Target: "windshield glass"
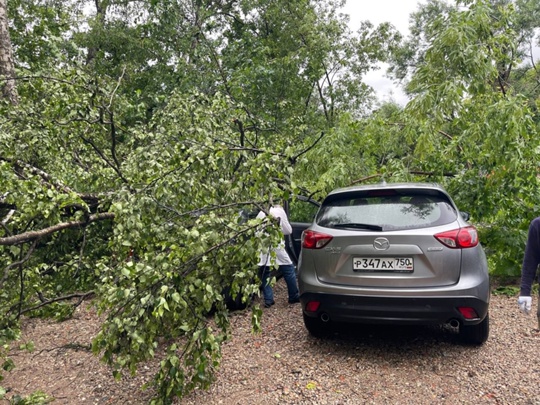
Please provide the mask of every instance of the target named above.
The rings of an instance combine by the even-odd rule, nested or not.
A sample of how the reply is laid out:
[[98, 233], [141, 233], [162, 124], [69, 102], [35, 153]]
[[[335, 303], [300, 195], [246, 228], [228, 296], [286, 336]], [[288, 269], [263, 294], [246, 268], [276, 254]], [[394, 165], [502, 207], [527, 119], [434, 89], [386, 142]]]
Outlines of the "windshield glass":
[[325, 202], [317, 214], [316, 221], [319, 226], [358, 229], [371, 229], [375, 226], [380, 227], [382, 231], [420, 228], [443, 225], [456, 221], [457, 213], [449, 201], [441, 195], [431, 195], [407, 194], [383, 196], [357, 195], [346, 194], [342, 197], [337, 197]]

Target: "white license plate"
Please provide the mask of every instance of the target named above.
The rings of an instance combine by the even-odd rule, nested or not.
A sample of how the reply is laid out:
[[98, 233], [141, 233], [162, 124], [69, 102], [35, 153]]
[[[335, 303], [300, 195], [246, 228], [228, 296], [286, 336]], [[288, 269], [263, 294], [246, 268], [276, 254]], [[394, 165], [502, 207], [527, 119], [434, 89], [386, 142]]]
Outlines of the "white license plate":
[[383, 258], [371, 258], [355, 257], [353, 260], [353, 271], [389, 271], [408, 272], [412, 272], [414, 268], [413, 262], [413, 258], [409, 257]]

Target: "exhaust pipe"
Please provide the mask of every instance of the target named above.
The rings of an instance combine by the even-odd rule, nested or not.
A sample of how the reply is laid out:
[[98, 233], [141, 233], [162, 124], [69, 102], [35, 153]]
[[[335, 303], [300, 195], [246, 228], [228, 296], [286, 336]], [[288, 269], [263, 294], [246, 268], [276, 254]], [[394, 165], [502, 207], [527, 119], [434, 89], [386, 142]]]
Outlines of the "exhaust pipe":
[[460, 322], [456, 319], [452, 319], [447, 323], [453, 328], [458, 328], [460, 324]]
[[324, 312], [320, 315], [320, 317], [321, 321], [325, 322], [325, 323], [330, 321], [330, 318], [328, 314]]

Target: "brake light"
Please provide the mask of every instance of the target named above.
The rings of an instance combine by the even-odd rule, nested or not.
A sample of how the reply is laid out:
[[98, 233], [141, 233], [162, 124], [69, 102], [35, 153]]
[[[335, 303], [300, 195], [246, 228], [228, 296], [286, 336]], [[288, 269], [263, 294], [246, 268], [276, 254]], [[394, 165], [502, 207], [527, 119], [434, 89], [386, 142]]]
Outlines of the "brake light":
[[305, 230], [302, 234], [302, 248], [309, 249], [319, 249], [327, 245], [333, 238], [331, 235], [326, 234], [309, 230]]
[[478, 237], [477, 230], [472, 226], [468, 226], [468, 227], [456, 229], [451, 231], [444, 232], [434, 235], [436, 239], [448, 247], [453, 248], [469, 248], [477, 246], [479, 242]]
[[368, 191], [367, 195], [371, 197], [377, 197], [394, 196], [398, 195], [396, 191], [396, 190], [391, 189], [387, 189], [385, 190], [378, 190]]

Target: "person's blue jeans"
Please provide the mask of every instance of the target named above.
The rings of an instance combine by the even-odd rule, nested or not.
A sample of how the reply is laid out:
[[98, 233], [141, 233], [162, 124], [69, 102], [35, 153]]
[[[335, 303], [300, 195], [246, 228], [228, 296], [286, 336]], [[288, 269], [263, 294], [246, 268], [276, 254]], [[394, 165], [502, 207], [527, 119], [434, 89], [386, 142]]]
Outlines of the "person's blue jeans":
[[[299, 292], [297, 284], [296, 275], [295, 269], [293, 265], [280, 265], [279, 269], [282, 274], [287, 286], [288, 294], [288, 302], [297, 302], [299, 298]], [[260, 270], [262, 275], [261, 276], [261, 280], [262, 284], [261, 286], [265, 303], [266, 304], [272, 304], [274, 301], [273, 290], [270, 284], [270, 267], [266, 266], [261, 266]]]

